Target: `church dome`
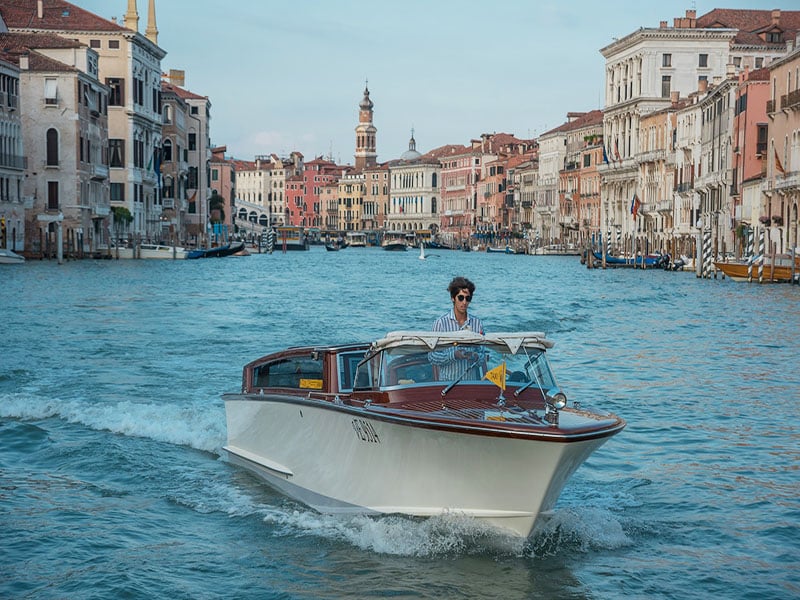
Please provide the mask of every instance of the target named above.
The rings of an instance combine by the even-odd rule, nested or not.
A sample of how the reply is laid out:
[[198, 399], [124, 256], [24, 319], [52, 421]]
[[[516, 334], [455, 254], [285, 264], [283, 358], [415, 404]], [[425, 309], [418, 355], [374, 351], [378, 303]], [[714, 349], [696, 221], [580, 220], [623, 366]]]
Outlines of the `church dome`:
[[371, 110], [374, 106], [373, 102], [369, 99], [369, 90], [365, 86], [364, 95], [362, 100], [359, 105], [361, 110]]
[[414, 160], [418, 159], [423, 155], [416, 150], [416, 142], [415, 142], [413, 130], [412, 131], [411, 138], [409, 142], [409, 146], [408, 150], [403, 153], [400, 158], [407, 161]]

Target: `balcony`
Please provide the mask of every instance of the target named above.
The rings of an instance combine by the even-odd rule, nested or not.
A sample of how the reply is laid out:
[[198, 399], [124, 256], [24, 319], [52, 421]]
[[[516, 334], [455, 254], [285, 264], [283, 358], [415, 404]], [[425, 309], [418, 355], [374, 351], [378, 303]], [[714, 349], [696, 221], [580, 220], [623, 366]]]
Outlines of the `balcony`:
[[774, 114], [775, 110], [775, 101], [773, 100], [768, 100], [766, 106], [766, 111], [768, 115], [770, 115]]
[[781, 102], [781, 109], [793, 109], [795, 110], [800, 109], [800, 88], [793, 91], [782, 97]]
[[691, 192], [693, 188], [692, 184], [687, 182], [679, 183], [675, 189], [676, 192], [680, 194], [686, 194]]
[[662, 149], [640, 153], [635, 157], [639, 163], [661, 161], [665, 160], [666, 156], [666, 151]]
[[659, 213], [669, 215], [667, 214], [672, 214], [673, 208], [673, 202], [670, 200], [661, 200], [655, 203], [655, 210]]
[[5, 167], [22, 170], [27, 167], [27, 158], [23, 156], [16, 155], [4, 153], [0, 153], [0, 166]]
[[781, 177], [776, 177], [774, 181], [773, 188], [776, 191], [796, 191], [800, 189], [800, 171], [793, 171], [791, 172], [786, 172], [785, 176]]
[[92, 164], [91, 179], [97, 181], [103, 181], [107, 179], [109, 175], [109, 167], [105, 165]]

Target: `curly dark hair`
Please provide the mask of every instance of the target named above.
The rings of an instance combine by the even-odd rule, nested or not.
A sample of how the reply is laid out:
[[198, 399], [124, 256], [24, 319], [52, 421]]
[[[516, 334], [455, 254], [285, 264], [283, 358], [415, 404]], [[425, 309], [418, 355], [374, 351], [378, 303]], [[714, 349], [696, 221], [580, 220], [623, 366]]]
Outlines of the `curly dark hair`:
[[460, 291], [465, 288], [469, 290], [470, 296], [474, 295], [475, 288], [475, 284], [471, 281], [464, 277], [458, 276], [453, 279], [448, 286], [448, 290], [452, 299], [458, 294], [459, 290]]

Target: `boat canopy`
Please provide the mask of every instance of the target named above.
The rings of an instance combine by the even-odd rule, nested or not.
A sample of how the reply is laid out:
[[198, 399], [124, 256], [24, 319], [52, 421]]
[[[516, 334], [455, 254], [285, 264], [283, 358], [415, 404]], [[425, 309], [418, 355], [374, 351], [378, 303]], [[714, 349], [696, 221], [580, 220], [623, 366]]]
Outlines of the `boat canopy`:
[[463, 330], [454, 332], [416, 331], [396, 331], [387, 333], [385, 337], [374, 342], [371, 349], [372, 352], [403, 346], [414, 346], [425, 347], [429, 350], [459, 344], [490, 345], [506, 346], [511, 354], [516, 354], [520, 347], [542, 349], [553, 348], [554, 343], [546, 338], [545, 332], [500, 332], [483, 335], [470, 331]]

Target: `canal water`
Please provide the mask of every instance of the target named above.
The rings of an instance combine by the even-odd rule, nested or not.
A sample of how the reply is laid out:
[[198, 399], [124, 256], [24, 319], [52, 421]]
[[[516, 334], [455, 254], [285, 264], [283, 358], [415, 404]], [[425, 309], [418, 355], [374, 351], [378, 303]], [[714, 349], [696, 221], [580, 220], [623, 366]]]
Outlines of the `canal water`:
[[[693, 273], [585, 269], [576, 258], [434, 251], [423, 262], [417, 252], [391, 253], [372, 248], [328, 252], [317, 246], [308, 252], [192, 261], [121, 261], [35, 262], [0, 270], [0, 598], [689, 598], [800, 598], [800, 287], [697, 279]], [[226, 436], [222, 393], [239, 389], [242, 365], [260, 355], [296, 344], [372, 340], [390, 330], [427, 328], [449, 305], [446, 285], [454, 275], [466, 275], [478, 284], [472, 309], [490, 330], [544, 330], [556, 343], [550, 357], [563, 389], [586, 407], [619, 413], [629, 426], [594, 454], [567, 485], [549, 522], [523, 544], [494, 535], [460, 518], [340, 517], [321, 515], [276, 493], [219, 457]]]

